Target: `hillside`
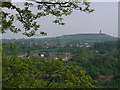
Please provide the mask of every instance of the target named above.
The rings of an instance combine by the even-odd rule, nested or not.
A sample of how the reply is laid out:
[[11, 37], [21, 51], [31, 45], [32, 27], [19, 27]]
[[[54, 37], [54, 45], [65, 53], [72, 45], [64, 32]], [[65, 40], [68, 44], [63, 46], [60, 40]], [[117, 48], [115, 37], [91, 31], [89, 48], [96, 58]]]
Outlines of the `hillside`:
[[53, 44], [64, 44], [71, 43], [75, 43], [82, 42], [80, 43], [85, 42], [89, 42], [90, 43], [99, 42], [110, 41], [114, 41], [118, 39], [116, 38], [111, 36], [103, 33], [100, 34], [96, 33], [92, 34], [94, 33], [89, 33], [87, 34], [77, 34], [65, 35], [57, 37], [46, 38], [42, 38], [38, 39], [39, 38], [35, 39], [37, 38], [27, 39], [15, 39], [7, 40], [3, 40], [3, 42], [14, 42], [18, 41], [18, 42], [22, 40], [23, 41], [27, 42], [31, 42], [32, 40], [32, 43], [38, 42], [42, 42], [40, 43], [45, 42], [49, 42]]
[[64, 43], [62, 44], [73, 42], [99, 42], [110, 41], [114, 41], [118, 39], [116, 38], [111, 36], [103, 33], [101, 34], [94, 34], [90, 33], [92, 34], [88, 33], [89, 34], [77, 34], [65, 35], [57, 37], [49, 38], [43, 40], [59, 41], [59, 43]]

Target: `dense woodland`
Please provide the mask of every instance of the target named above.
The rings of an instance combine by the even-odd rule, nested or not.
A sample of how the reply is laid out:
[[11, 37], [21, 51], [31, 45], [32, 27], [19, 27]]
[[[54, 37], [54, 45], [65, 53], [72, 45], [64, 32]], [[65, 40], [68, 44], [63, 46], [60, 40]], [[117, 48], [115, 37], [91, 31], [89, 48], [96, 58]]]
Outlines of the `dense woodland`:
[[[86, 47], [70, 46], [71, 43], [73, 45], [77, 43], [73, 42], [64, 44], [64, 45], [60, 43], [54, 43], [52, 41], [48, 44], [53, 45], [48, 47], [49, 48], [43, 47], [47, 44], [42, 45], [34, 42], [35, 40], [30, 39], [25, 42], [24, 38], [19, 40], [8, 40], [4, 41], [3, 46], [4, 47], [3, 52], [2, 60], [3, 66], [3, 88], [117, 88], [120, 80], [119, 76], [120, 76], [119, 72], [118, 71], [119, 65], [118, 61], [119, 55], [118, 56], [119, 50], [118, 45], [119, 45], [118, 41], [95, 42], [89, 47]], [[64, 60], [61, 58], [56, 59], [58, 60], [49, 60], [45, 58], [46, 57], [48, 57], [49, 52], [57, 52], [57, 54], [63, 55], [64, 53], [68, 53], [68, 52], [72, 54], [72, 57], [68, 60]], [[41, 53], [45, 53], [45, 57], [32, 57], [30, 56], [35, 53], [36, 53], [41, 56]], [[19, 55], [27, 53], [27, 55], [22, 57], [19, 57]]]

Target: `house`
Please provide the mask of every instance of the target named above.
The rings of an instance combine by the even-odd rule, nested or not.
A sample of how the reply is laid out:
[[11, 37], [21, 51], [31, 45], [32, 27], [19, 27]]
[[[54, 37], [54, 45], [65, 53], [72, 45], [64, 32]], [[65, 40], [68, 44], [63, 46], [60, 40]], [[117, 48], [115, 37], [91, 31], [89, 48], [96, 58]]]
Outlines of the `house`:
[[39, 58], [40, 56], [36, 53], [35, 53], [30, 56], [33, 58]]
[[39, 55], [43, 58], [44, 56], [44, 54]]
[[23, 54], [17, 56], [20, 58], [25, 57], [29, 57], [28, 53]]
[[72, 58], [73, 55], [68, 52], [69, 53], [65, 53], [65, 52], [61, 54], [56, 52], [50, 52], [48, 58], [46, 59], [51, 60], [58, 60], [59, 59], [66, 60], [66, 61]]

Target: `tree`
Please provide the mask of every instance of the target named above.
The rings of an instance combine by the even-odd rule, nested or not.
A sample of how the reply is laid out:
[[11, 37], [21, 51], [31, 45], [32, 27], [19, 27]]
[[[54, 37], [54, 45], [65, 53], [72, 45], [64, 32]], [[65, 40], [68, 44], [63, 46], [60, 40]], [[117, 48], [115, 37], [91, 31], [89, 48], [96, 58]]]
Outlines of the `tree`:
[[36, 60], [25, 58], [19, 58], [15, 56], [9, 57], [7, 57], [3, 56], [3, 72], [2, 76], [3, 80], [3, 88], [94, 88], [96, 87], [92, 84], [96, 82], [90, 77], [90, 76], [86, 74], [85, 70], [83, 68], [79, 67], [76, 65], [75, 64], [65, 65], [66, 62], [61, 60]]
[[[89, 13], [94, 11], [94, 9], [90, 9], [90, 2], [88, 2], [85, 0], [83, 0], [83, 2], [78, 1], [78, 2], [73, 1], [72, 3], [71, 0], [64, 1], [60, 2], [60, 0], [55, 0], [55, 1], [53, 0], [49, 2], [47, 1], [49, 0], [42, 0], [38, 1], [34, 0], [31, 1], [37, 4], [35, 4], [26, 2], [25, 4], [24, 2], [24, 8], [22, 9], [10, 1], [11, 2], [3, 2], [2, 0], [2, 6], [1, 6], [3, 9], [1, 13], [2, 20], [1, 24], [2, 22], [2, 27], [1, 31], [2, 33], [6, 33], [7, 30], [11, 30], [9, 31], [16, 33], [23, 31], [22, 30], [14, 25], [14, 21], [16, 20], [20, 22], [23, 26], [24, 30], [23, 34], [29, 37], [33, 36], [34, 34], [35, 36], [35, 32], [40, 28], [40, 25], [38, 25], [36, 20], [42, 18], [40, 17], [44, 17], [50, 15], [56, 16], [56, 19], [52, 22], [55, 23], [59, 25], [64, 25], [65, 23], [64, 24], [62, 16], [66, 16], [70, 15], [73, 11], [74, 10], [78, 10], [86, 12], [90, 12]], [[16, 12], [16, 14], [12, 14], [5, 11], [4, 12], [4, 8], [6, 8], [10, 10], [15, 10]], [[38, 12], [37, 11], [35, 15], [30, 9], [32, 7], [37, 7], [33, 9], [35, 9], [39, 11]], [[40, 34], [44, 35], [48, 34], [43, 31], [41, 31]]]

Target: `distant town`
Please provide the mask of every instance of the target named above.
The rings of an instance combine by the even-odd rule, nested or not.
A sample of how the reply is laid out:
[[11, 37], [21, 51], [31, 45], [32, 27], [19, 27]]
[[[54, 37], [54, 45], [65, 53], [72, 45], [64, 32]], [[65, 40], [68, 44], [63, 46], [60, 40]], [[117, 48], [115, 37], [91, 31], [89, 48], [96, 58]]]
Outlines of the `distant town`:
[[8, 43], [14, 43], [18, 45], [19, 47], [24, 48], [24, 50], [20, 49], [21, 53], [18, 53], [18, 57], [19, 57], [23, 58], [21, 57], [36, 58], [43, 58], [49, 60], [55, 60], [59, 59], [66, 60], [66, 61], [72, 58], [73, 54], [68, 50], [70, 49], [65, 49], [69, 47], [70, 48], [89, 48], [93, 47], [95, 42], [113, 41], [117, 40], [117, 39], [101, 32], [101, 29], [100, 32], [95, 34], [96, 33], [92, 34], [80, 34], [66, 35], [58, 37], [47, 38], [39, 39], [14, 39], [8, 40], [4, 39], [3, 42]]

